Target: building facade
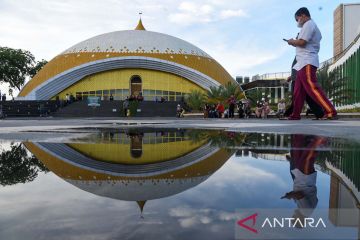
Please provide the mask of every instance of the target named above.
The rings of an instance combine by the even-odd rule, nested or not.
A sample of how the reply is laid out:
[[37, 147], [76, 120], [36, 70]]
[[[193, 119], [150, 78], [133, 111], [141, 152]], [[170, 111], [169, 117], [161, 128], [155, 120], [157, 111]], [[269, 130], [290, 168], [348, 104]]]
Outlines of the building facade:
[[[334, 57], [328, 61], [329, 68], [328, 69], [328, 82], [330, 81], [332, 86], [328, 93], [329, 97], [334, 100], [334, 103], [337, 108], [349, 108], [360, 107], [360, 20], [359, 16], [360, 12], [360, 4], [340, 4], [334, 12]], [[328, 83], [322, 82], [323, 85]]]
[[116, 101], [131, 95], [142, 95], [145, 100], [154, 100], [163, 97], [171, 101], [179, 100], [183, 96], [193, 90], [207, 91], [211, 86], [219, 86], [230, 81], [235, 81], [225, 69], [215, 60], [205, 52], [193, 45], [181, 39], [164, 34], [145, 30], [140, 18], [139, 23], [135, 30], [120, 31], [107, 33], [88, 39], [69, 48], [54, 58], [32, 79], [22, 88], [17, 99], [26, 100], [46, 100], [59, 98], [64, 99], [66, 94], [83, 99], [89, 96], [98, 96], [105, 99], [112, 95]]
[[291, 72], [280, 72], [278, 73], [269, 73], [261, 75], [257, 75], [253, 76], [251, 82], [247, 81], [240, 85], [243, 91], [245, 91], [246, 96], [250, 98], [254, 101], [259, 101], [264, 98], [270, 100], [268, 102], [273, 104], [278, 103], [281, 99], [285, 99], [288, 92], [289, 86], [286, 79], [290, 76]]
[[355, 38], [360, 32], [360, 20], [359, 16], [360, 8], [360, 4], [341, 4], [335, 9], [334, 14], [334, 56], [341, 54], [352, 42]]

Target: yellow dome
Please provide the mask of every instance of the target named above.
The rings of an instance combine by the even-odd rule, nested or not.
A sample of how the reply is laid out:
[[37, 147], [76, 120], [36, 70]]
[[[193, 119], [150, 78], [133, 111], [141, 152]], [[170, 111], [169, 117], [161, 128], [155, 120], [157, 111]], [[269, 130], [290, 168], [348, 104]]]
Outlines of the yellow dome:
[[164, 72], [178, 76], [191, 82], [206, 90], [213, 86], [218, 86], [234, 80], [226, 70], [215, 60], [209, 55], [197, 47], [181, 39], [161, 33], [145, 31], [141, 18], [135, 30], [117, 31], [96, 36], [79, 43], [66, 50], [54, 58], [36, 75], [23, 88], [18, 96], [30, 100], [47, 100], [52, 98], [68, 87], [77, 83], [88, 76], [101, 72], [119, 69], [144, 69]]

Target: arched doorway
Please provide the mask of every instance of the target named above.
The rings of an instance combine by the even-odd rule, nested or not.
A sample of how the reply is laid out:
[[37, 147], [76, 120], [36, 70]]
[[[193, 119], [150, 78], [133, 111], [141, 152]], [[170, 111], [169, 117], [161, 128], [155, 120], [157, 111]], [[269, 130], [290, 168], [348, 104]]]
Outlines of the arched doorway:
[[144, 137], [140, 134], [136, 134], [134, 135], [130, 135], [131, 140], [130, 143], [130, 153], [133, 158], [140, 158], [142, 155], [143, 150], [142, 147], [143, 143], [142, 138]]
[[130, 78], [130, 94], [136, 96], [138, 96], [142, 90], [142, 81], [140, 76], [139, 75], [135, 75]]

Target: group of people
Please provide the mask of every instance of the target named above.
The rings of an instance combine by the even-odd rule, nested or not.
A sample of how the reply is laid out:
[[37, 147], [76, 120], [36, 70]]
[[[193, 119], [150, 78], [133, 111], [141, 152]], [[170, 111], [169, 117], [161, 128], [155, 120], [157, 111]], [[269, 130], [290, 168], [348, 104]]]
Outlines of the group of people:
[[235, 110], [239, 111], [238, 112], [238, 117], [241, 118], [246, 118], [250, 117], [251, 113], [250, 104], [247, 100], [244, 104], [242, 101], [237, 101], [235, 97], [233, 95], [226, 101], [227, 103], [227, 107], [221, 102], [220, 101], [216, 104], [205, 104], [203, 109], [204, 111], [204, 118], [234, 118], [235, 116]]

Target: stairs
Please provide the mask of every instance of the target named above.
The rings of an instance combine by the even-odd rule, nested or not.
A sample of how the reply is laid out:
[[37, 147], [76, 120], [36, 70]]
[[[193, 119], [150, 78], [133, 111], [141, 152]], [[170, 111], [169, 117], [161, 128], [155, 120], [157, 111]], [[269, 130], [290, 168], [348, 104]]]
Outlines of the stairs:
[[[124, 117], [122, 107], [124, 101], [101, 101], [100, 106], [95, 108], [87, 106], [87, 101], [80, 101], [69, 104], [69, 105], [59, 109], [58, 111], [52, 114], [52, 116], [57, 117]], [[166, 102], [162, 103], [149, 101], [144, 101], [138, 103], [137, 109], [141, 111], [137, 111], [135, 117], [176, 117], [176, 107], [179, 102]], [[112, 111], [116, 108], [116, 112]]]
[[176, 117], [176, 109], [178, 102], [164, 102], [164, 103], [149, 101], [144, 101], [139, 103], [138, 109], [141, 109], [141, 112], [137, 112], [136, 117]]
[[2, 111], [4, 117], [33, 117], [46, 116], [56, 111], [60, 107], [60, 103], [56, 101], [51, 100], [43, 101], [21, 101], [18, 100], [14, 101], [1, 101], [0, 103]]
[[[52, 116], [57, 117], [121, 117], [122, 115], [122, 101], [101, 101], [100, 106], [101, 107], [89, 107], [87, 101], [78, 101], [70, 104], [62, 108], [61, 108], [56, 112], [52, 114]], [[116, 112], [113, 112], [113, 109], [116, 109]]]

